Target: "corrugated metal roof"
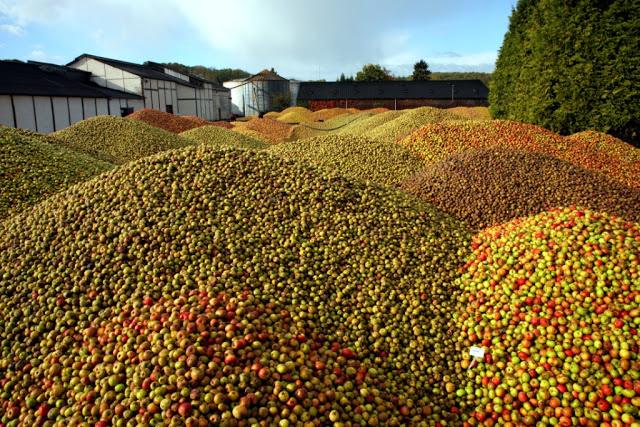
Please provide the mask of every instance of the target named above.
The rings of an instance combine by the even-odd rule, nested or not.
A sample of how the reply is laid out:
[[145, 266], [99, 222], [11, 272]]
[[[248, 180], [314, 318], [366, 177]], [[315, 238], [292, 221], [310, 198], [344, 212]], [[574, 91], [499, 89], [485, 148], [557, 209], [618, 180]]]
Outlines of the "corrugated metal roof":
[[102, 98], [143, 99], [140, 95], [101, 87], [90, 82], [90, 74], [86, 74], [84, 79], [78, 78], [77, 74], [71, 76], [59, 71], [63, 68], [54, 64], [38, 63], [19, 63], [0, 61], [0, 94], [10, 95], [49, 96]]
[[426, 81], [392, 81], [370, 82], [301, 82], [297, 99], [302, 100], [360, 99], [451, 99], [453, 89], [453, 97], [457, 99], [488, 99], [489, 89], [479, 80], [430, 80]]
[[[150, 61], [147, 62], [152, 67], [158, 70], [168, 69], [187, 76], [190, 79], [191, 83], [201, 86], [199, 83], [207, 83], [212, 85], [216, 89], [228, 91], [229, 90], [221, 85], [217, 84], [217, 83], [195, 75], [171, 68], [171, 67], [158, 63]], [[194, 81], [198, 82], [198, 83], [194, 83]]]
[[197, 85], [187, 81], [177, 78], [156, 70], [150, 67], [146, 67], [142, 65], [132, 63], [88, 54], [83, 54], [67, 65], [69, 65], [83, 58], [91, 58], [139, 76], [145, 78], [168, 81], [177, 83], [191, 87], [197, 87]]

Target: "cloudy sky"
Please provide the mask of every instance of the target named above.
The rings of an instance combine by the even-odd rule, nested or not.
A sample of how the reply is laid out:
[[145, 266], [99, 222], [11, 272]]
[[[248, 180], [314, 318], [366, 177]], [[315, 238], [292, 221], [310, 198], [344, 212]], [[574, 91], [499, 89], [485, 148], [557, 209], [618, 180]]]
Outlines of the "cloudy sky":
[[220, 68], [239, 68], [254, 73], [273, 67], [281, 76], [305, 80], [319, 79], [334, 80], [342, 73], [353, 75], [367, 63], [381, 64], [397, 76], [411, 75], [414, 62], [424, 58], [432, 71], [476, 71], [491, 72], [508, 25], [508, 18], [517, 0], [326, 0], [320, 1], [292, 0], [0, 0], [0, 59], [34, 60], [64, 64], [85, 53], [140, 63], [146, 61], [171, 62]]

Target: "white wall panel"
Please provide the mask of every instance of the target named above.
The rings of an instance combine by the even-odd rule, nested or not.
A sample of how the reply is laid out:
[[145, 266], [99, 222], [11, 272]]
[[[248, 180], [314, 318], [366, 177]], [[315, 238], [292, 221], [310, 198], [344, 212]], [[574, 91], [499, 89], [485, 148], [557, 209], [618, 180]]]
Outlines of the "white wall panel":
[[135, 99], [131, 99], [127, 100], [127, 105], [128, 107], [132, 107], [134, 108], [134, 112], [139, 110], [145, 108], [145, 105], [143, 100]]
[[81, 121], [84, 119], [84, 113], [82, 103], [82, 98], [73, 97], [68, 99], [69, 105], [69, 111], [71, 119], [71, 125]]
[[51, 98], [47, 96], [34, 96], [34, 104], [36, 113], [36, 122], [37, 132], [44, 134], [48, 134], [54, 131], [54, 120], [52, 107]]
[[13, 107], [10, 95], [0, 95], [0, 125], [11, 127], [15, 127], [16, 125], [14, 121], [13, 112]]
[[53, 97], [54, 123], [55, 131], [63, 129], [70, 126], [69, 111], [68, 101], [66, 97]]
[[33, 131], [37, 131], [36, 121], [35, 119], [33, 97], [31, 96], [13, 96], [16, 115], [17, 127], [19, 128], [32, 130]]
[[179, 107], [180, 115], [196, 115], [195, 106], [195, 102], [192, 100], [179, 100], [178, 103]]
[[177, 84], [177, 93], [178, 99], [189, 98], [194, 98], [194, 88], [183, 85]]
[[[110, 115], [115, 116], [121, 116], [121, 104], [119, 99], [110, 99], [109, 101]], [[123, 107], [126, 105], [122, 105]]]
[[85, 119], [96, 116], [97, 115], [95, 98], [82, 98], [82, 100], [84, 111], [84, 115]]
[[98, 98], [96, 99], [97, 107], [97, 112], [96, 110], [97, 115], [108, 115], [109, 111], [108, 100], [103, 98]]

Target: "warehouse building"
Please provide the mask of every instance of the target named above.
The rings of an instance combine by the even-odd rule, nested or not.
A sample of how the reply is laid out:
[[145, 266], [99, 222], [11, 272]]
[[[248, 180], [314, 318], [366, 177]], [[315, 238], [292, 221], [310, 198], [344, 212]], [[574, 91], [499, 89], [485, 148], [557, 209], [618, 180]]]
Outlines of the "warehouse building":
[[230, 91], [219, 85], [196, 76], [181, 73], [156, 63], [150, 63], [143, 65], [87, 54], [83, 54], [66, 66], [90, 72], [92, 81], [103, 87], [129, 92], [141, 96], [145, 102], [143, 108], [154, 109], [180, 115], [191, 115], [213, 121], [227, 118], [230, 112]]
[[112, 115], [121, 116], [131, 110], [143, 108], [144, 98], [136, 94], [115, 89], [101, 87], [91, 82], [91, 73], [63, 66], [35, 62], [25, 63], [0, 61], [0, 125], [26, 129], [45, 134], [60, 130], [85, 119], [99, 115]]
[[385, 107], [391, 109], [403, 109], [430, 106], [440, 108], [448, 108], [460, 106], [488, 106], [489, 89], [479, 80], [429, 80], [427, 81], [391, 81], [369, 82], [302, 82], [299, 87], [297, 97], [298, 105], [304, 105], [313, 111], [328, 108], [350, 108], [367, 109], [379, 107]]

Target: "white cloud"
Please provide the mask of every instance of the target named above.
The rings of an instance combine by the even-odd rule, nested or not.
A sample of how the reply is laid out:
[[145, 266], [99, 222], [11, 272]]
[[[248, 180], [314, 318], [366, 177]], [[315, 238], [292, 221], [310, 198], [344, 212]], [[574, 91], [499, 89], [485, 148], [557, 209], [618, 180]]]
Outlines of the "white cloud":
[[4, 25], [0, 25], [0, 30], [16, 36], [21, 36], [25, 34], [25, 32], [23, 28], [19, 26], [15, 25], [7, 24], [2, 24]]
[[48, 56], [44, 51], [40, 50], [34, 50], [29, 53], [25, 59], [39, 61], [43, 61], [43, 62], [48, 60]]
[[[452, 0], [445, 5], [438, 1], [398, 0], [381, 8], [365, 0], [325, 0], [321, 4], [288, 0], [259, 1], [239, 0], [235, 2], [218, 3], [207, 0], [196, 0], [191, 2], [179, 2], [179, 7], [193, 27], [198, 29], [203, 39], [214, 49], [233, 53], [244, 63], [253, 67], [252, 71], [273, 66], [277, 69], [282, 65], [306, 75], [288, 76], [302, 78], [316, 78], [319, 64], [329, 74], [323, 78], [334, 79], [342, 72], [355, 74], [365, 63], [378, 63], [385, 66], [419, 60], [420, 55], [410, 48], [412, 31], [437, 21], [454, 4], [460, 4], [462, 0]], [[415, 12], [429, 10], [427, 15]]]
[[71, 0], [4, 0], [0, 2], [0, 12], [15, 21], [18, 25], [23, 26], [30, 22], [47, 23], [54, 22], [67, 13], [78, 4], [84, 3], [83, 2]]

